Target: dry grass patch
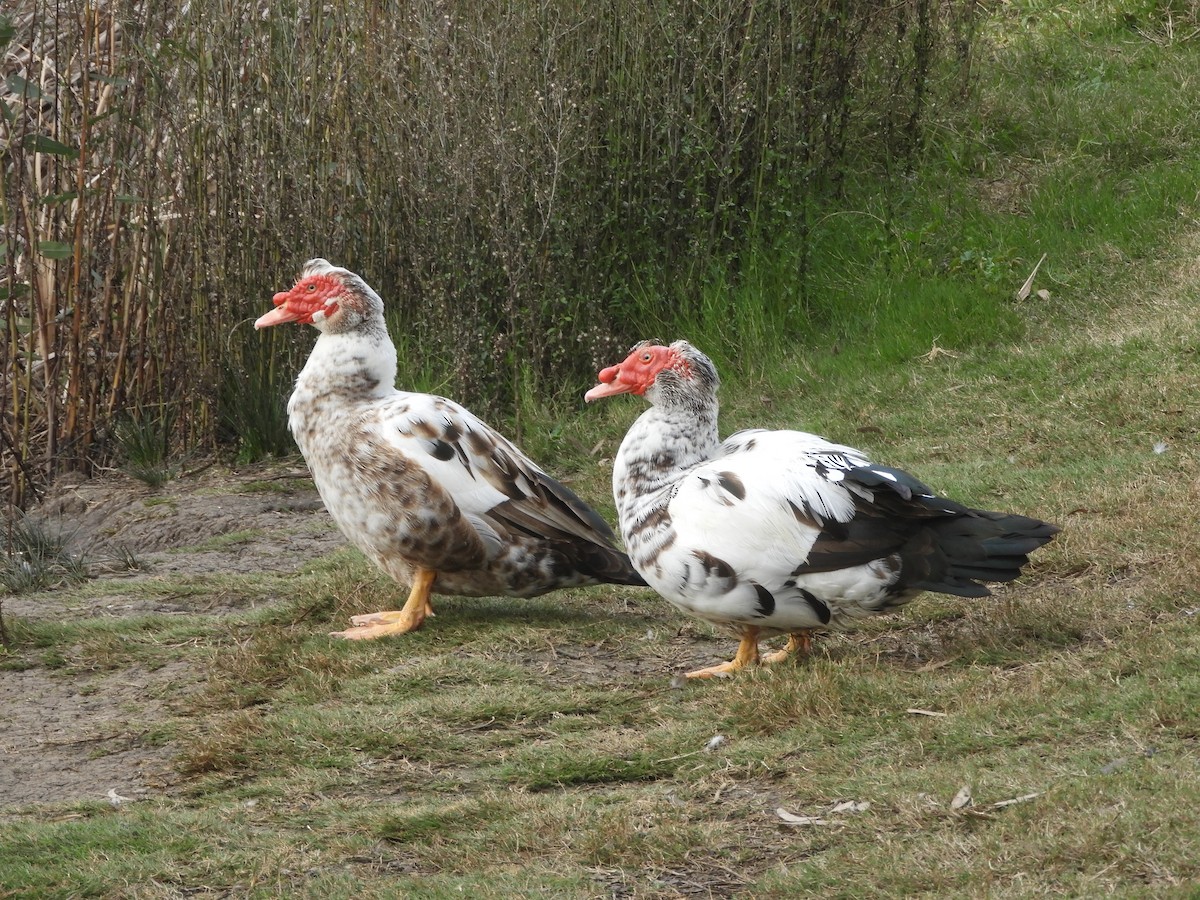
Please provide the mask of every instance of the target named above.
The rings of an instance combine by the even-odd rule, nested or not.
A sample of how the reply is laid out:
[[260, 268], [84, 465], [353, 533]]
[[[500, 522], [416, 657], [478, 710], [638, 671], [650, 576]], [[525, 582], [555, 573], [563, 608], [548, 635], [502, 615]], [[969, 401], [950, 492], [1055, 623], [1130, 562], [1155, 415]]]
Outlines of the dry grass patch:
[[[1074, 338], [1080, 341], [1106, 346], [1119, 346], [1129, 341], [1148, 341], [1176, 348], [1182, 353], [1178, 360], [1194, 373], [1194, 366], [1187, 366], [1186, 361], [1196, 353], [1194, 334], [1188, 326], [1195, 324], [1195, 313], [1200, 300], [1200, 231], [1183, 227], [1174, 236], [1174, 244], [1170, 252], [1139, 267], [1138, 284], [1121, 296], [1121, 302], [1097, 307]], [[1172, 362], [1170, 354], [1164, 354], [1165, 361]]]

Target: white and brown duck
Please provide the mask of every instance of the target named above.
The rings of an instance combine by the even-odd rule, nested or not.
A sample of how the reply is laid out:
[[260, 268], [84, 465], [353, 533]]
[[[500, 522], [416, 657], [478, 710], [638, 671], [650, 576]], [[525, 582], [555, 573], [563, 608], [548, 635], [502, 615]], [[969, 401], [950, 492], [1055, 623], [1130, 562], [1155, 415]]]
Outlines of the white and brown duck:
[[603, 518], [566, 487], [549, 476], [510, 441], [456, 402], [439, 396], [396, 390], [397, 354], [386, 328], [382, 299], [360, 276], [321, 259], [312, 259], [291, 289], [274, 295], [275, 309], [256, 320], [255, 329], [290, 322], [313, 325], [320, 333], [288, 403], [289, 425], [328, 511], [348, 539], [389, 576], [412, 589], [402, 609], [352, 617], [352, 627], [335, 635], [354, 640], [414, 631], [433, 612], [431, 594], [533, 597], [560, 588], [599, 584], [644, 584], [625, 554], [613, 547], [613, 534]]

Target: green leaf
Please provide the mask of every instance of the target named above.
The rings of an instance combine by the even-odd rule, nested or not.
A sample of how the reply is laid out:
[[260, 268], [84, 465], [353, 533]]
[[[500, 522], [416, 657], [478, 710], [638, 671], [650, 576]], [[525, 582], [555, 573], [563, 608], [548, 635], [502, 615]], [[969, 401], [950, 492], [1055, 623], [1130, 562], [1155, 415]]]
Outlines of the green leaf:
[[7, 76], [5, 83], [8, 90], [13, 93], [24, 98], [39, 101], [44, 101], [48, 99], [37, 84], [14, 73]]
[[0, 16], [0, 50], [3, 50], [12, 40], [16, 33], [16, 29], [11, 20], [8, 16]]
[[30, 286], [25, 283], [18, 283], [8, 287], [0, 287], [0, 301], [6, 300], [10, 298], [18, 298], [24, 296], [29, 293]]
[[129, 85], [128, 79], [113, 75], [109, 75], [94, 71], [89, 73], [90, 79], [117, 87], [123, 88]]
[[75, 158], [79, 156], [79, 150], [43, 135], [27, 135], [24, 144], [26, 149], [38, 152]]
[[73, 255], [74, 246], [66, 242], [50, 241], [43, 241], [38, 243], [38, 251], [40, 255], [50, 259], [66, 259]]
[[93, 117], [87, 117], [87, 122], [89, 127], [103, 121], [109, 117], [116, 114], [121, 111], [116, 108], [112, 108], [105, 112]]
[[73, 200], [78, 197], [78, 191], [71, 191], [49, 195], [38, 199], [38, 205], [50, 205]]
[[117, 194], [114, 198], [116, 202], [123, 203], [139, 204], [147, 202], [145, 198], [136, 195], [128, 194]]

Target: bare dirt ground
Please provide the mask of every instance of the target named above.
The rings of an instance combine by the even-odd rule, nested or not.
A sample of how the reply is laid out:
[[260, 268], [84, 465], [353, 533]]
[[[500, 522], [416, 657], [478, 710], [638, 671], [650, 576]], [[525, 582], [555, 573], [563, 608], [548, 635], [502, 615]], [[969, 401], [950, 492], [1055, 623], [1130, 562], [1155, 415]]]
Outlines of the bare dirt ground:
[[[232, 471], [216, 467], [154, 489], [128, 477], [113, 475], [87, 480], [63, 478], [32, 516], [71, 535], [71, 546], [83, 552], [98, 580], [109, 582], [102, 595], [83, 599], [69, 591], [0, 597], [5, 618], [73, 620], [151, 614], [226, 614], [246, 609], [244, 599], [217, 591], [175, 597], [149, 596], [137, 590], [139, 582], [169, 574], [197, 575], [246, 570], [290, 572], [344, 543], [302, 468], [283, 466]], [[175, 750], [155, 738], [155, 724], [170, 714], [170, 705], [196, 687], [204, 674], [177, 662], [153, 670], [138, 666], [91, 673], [36, 664], [21, 671], [0, 671], [0, 808], [32, 804], [143, 797], [169, 788], [175, 779], [171, 765]]]
[[[182, 579], [249, 571], [289, 573], [345, 544], [301, 464], [289, 463], [232, 470], [216, 466], [155, 488], [118, 473], [86, 480], [65, 475], [30, 516], [52, 529], [62, 529], [89, 564], [89, 588], [0, 597], [0, 608], [7, 619], [74, 621], [147, 615], [228, 615], [249, 609], [245, 596], [208, 583], [202, 591], [145, 591], [145, 582], [175, 575]], [[181, 780], [173, 764], [179, 748], [158, 737], [159, 725], [204, 682], [205, 673], [186, 663], [173, 662], [156, 669], [136, 665], [92, 671], [73, 665], [45, 665], [36, 649], [22, 651], [23, 669], [0, 670], [0, 811], [28, 805], [145, 798], [169, 790]], [[681, 664], [697, 668], [727, 652], [729, 642], [687, 625], [678, 632], [653, 618], [643, 628], [636, 620], [645, 609], [611, 609], [612, 614], [629, 614], [638, 639], [673, 649], [646, 659], [620, 658], [614, 647], [597, 645], [525, 647], [513, 659], [563, 683], [607, 681], [616, 669], [638, 677], [670, 679]], [[478, 600], [490, 616], [506, 613]]]

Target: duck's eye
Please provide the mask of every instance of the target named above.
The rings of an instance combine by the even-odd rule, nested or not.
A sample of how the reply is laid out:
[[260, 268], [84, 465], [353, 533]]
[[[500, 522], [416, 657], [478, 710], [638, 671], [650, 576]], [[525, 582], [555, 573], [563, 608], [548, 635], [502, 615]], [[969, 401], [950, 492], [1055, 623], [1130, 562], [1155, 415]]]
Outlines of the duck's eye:
[[641, 357], [642, 361], [647, 363], [652, 360], [652, 353], [646, 352]]
[[316, 287], [315, 283], [312, 283], [308, 284], [306, 289], [307, 291], [311, 292], [315, 291]]

